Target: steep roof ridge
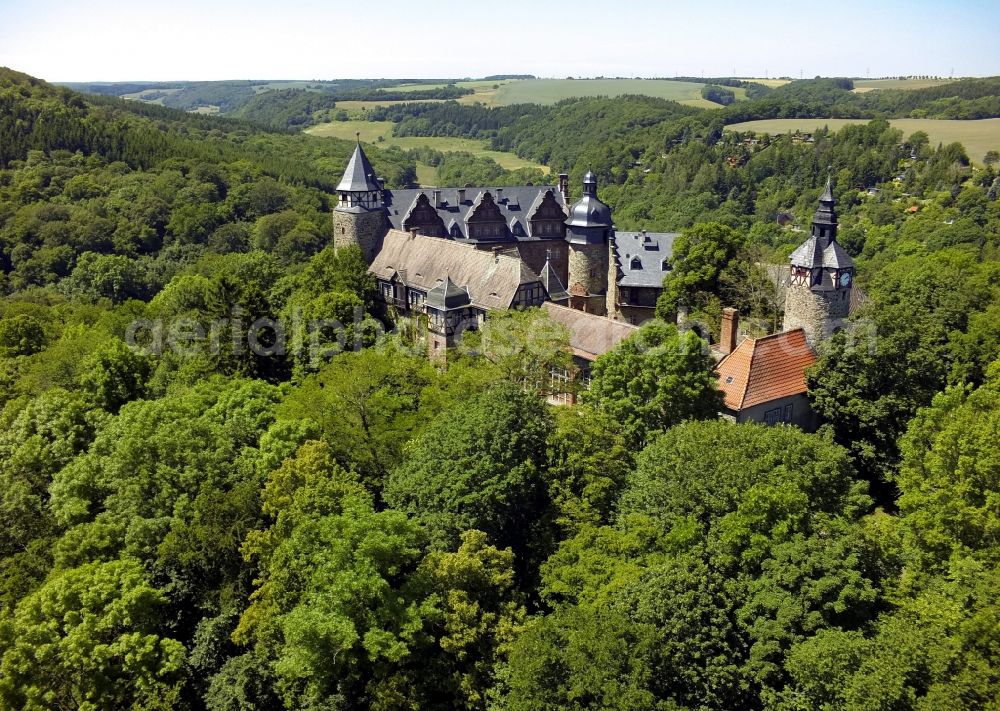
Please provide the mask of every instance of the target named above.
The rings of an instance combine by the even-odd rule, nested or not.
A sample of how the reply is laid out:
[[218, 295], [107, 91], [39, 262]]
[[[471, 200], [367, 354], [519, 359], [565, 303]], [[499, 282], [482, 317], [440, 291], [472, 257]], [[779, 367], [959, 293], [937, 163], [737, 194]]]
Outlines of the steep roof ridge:
[[375, 191], [380, 190], [374, 170], [367, 156], [364, 152], [359, 139], [336, 190], [344, 192], [356, 192]]

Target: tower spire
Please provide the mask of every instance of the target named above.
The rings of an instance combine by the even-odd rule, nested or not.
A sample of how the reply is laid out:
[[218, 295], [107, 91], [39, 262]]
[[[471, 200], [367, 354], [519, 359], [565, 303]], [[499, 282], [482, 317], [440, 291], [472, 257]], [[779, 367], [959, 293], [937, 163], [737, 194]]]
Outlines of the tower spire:
[[825, 203], [825, 202], [833, 204], [835, 201], [833, 197], [832, 190], [832, 177], [828, 171], [828, 175], [824, 191], [819, 199], [821, 203]]
[[838, 221], [835, 209], [836, 202], [833, 196], [832, 187], [832, 177], [828, 175], [824, 190], [819, 199], [819, 205], [813, 217], [812, 234], [820, 239], [823, 247], [831, 241], [836, 239]]

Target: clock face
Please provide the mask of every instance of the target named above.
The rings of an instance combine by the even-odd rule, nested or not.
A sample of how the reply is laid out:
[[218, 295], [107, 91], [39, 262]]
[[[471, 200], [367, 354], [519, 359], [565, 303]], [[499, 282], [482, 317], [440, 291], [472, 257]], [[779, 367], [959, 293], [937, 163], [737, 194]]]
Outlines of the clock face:
[[846, 287], [850, 286], [852, 276], [850, 272], [842, 272], [839, 279], [841, 287]]

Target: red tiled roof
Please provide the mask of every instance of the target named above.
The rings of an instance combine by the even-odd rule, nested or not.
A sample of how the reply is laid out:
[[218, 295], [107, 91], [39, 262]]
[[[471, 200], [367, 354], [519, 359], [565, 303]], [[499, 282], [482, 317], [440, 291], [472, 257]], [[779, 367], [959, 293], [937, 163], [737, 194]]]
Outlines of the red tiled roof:
[[757, 339], [748, 338], [718, 364], [717, 369], [719, 388], [723, 391], [726, 407], [732, 410], [740, 410], [807, 391], [804, 374], [805, 370], [816, 362], [817, 358], [806, 342], [802, 328]]

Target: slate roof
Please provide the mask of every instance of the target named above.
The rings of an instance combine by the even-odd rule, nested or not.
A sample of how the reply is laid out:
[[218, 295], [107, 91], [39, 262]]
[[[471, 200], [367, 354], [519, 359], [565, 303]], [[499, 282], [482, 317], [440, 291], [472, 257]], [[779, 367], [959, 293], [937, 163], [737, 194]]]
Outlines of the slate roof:
[[426, 297], [426, 305], [439, 310], [452, 310], [468, 306], [471, 302], [468, 290], [457, 285], [452, 281], [448, 273], [444, 281], [428, 291]]
[[[836, 240], [837, 217], [835, 210], [835, 201], [832, 194], [832, 182], [828, 179], [823, 193], [819, 199], [820, 204], [814, 216], [812, 234], [807, 240], [794, 250], [789, 259], [792, 265], [810, 268], [844, 269], [854, 267], [854, 261]], [[828, 237], [820, 237], [818, 231], [820, 227], [827, 228]]]
[[[454, 226], [459, 228], [459, 239], [467, 239], [466, 220], [488, 191], [497, 201], [497, 187], [473, 187], [464, 189], [465, 201], [459, 202], [459, 188], [442, 188], [438, 189], [422, 188], [385, 191], [384, 196], [388, 220], [394, 229], [402, 230], [404, 220], [421, 193], [425, 194], [434, 207], [434, 191], [439, 189], [441, 207], [435, 209], [451, 235]], [[540, 203], [546, 191], [551, 191], [557, 203], [565, 209], [565, 199], [556, 186], [503, 186], [500, 200], [496, 202], [503, 216], [507, 231], [506, 240], [511, 241], [537, 241], [542, 238], [530, 235], [531, 229], [529, 219]], [[516, 222], [520, 222], [524, 230], [524, 236], [515, 236], [510, 229]], [[491, 238], [490, 242], [499, 241]]]
[[540, 275], [540, 279], [546, 290], [550, 299], [557, 302], [565, 300], [569, 298], [569, 294], [548, 260], [547, 260]]
[[[679, 233], [623, 232], [616, 232], [614, 237], [615, 243], [614, 255], [621, 276], [618, 280], [619, 286], [636, 287], [662, 287], [664, 277], [667, 273], [663, 268], [663, 261], [672, 256], [673, 244]], [[633, 261], [637, 257], [639, 261], [639, 268], [633, 267]]]
[[336, 189], [339, 192], [355, 192], [376, 191], [380, 189], [376, 179], [375, 172], [359, 141], [354, 152]]
[[836, 269], [854, 267], [853, 260], [843, 247], [835, 240], [825, 240], [813, 235], [792, 252], [790, 259], [790, 264], [798, 266], [802, 266], [811, 268], [818, 267], [834, 268]]
[[757, 339], [747, 338], [735, 350], [720, 361], [717, 367], [718, 384], [723, 393], [726, 407], [731, 410], [738, 411], [783, 398], [807, 392], [804, 371], [817, 361], [816, 354], [809, 347], [803, 330], [800, 328]]
[[572, 227], [612, 227], [612, 219], [610, 207], [598, 198], [596, 178], [592, 172], [588, 171], [584, 178], [583, 184], [584, 190], [582, 197], [571, 207], [566, 224]]
[[591, 362], [610, 350], [621, 341], [638, 331], [638, 327], [630, 324], [548, 302], [544, 302], [541, 308], [555, 321], [566, 327], [570, 333], [570, 345], [575, 355]]
[[509, 308], [520, 285], [539, 283], [539, 277], [515, 256], [476, 249], [472, 246], [447, 239], [412, 234], [396, 230], [388, 230], [382, 245], [369, 270], [377, 277], [387, 281], [396, 275], [407, 285], [429, 294], [435, 287], [449, 279], [456, 285], [465, 289], [472, 305], [485, 310]]

